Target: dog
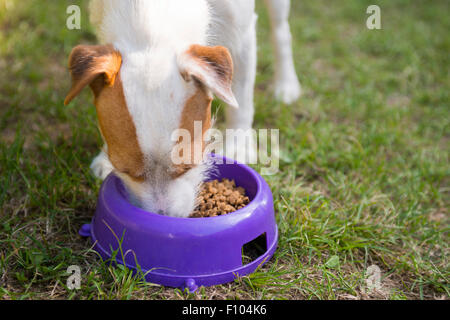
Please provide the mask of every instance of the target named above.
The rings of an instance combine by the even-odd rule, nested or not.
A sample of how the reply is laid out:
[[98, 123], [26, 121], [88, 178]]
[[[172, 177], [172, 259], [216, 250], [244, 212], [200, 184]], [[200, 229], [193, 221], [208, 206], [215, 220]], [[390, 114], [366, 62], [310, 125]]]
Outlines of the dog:
[[[255, 0], [90, 0], [90, 19], [97, 31], [101, 45], [79, 45], [72, 49], [69, 59], [69, 68], [72, 79], [72, 86], [64, 102], [66, 106], [84, 88], [89, 85], [93, 92], [99, 127], [104, 143], [102, 150], [90, 166], [96, 176], [103, 179], [112, 171], [121, 179], [130, 195], [131, 202], [145, 210], [170, 216], [187, 217], [196, 206], [196, 197], [201, 184], [208, 172], [208, 165], [205, 161], [176, 164], [171, 160], [171, 152], [178, 141], [172, 141], [172, 131], [182, 128], [193, 134], [195, 121], [200, 122], [202, 135], [212, 127], [211, 104], [214, 95], [225, 103], [226, 128], [251, 130], [254, 116], [253, 94], [257, 59]], [[268, 8], [272, 27], [272, 37], [275, 50], [275, 69], [274, 90], [277, 97], [287, 104], [294, 101], [300, 96], [301, 88], [294, 68], [288, 19], [290, 0], [264, 0]], [[252, 140], [249, 146], [227, 146], [226, 155], [236, 159], [243, 154], [251, 158], [256, 155], [256, 143]], [[207, 144], [200, 140], [202, 151]]]

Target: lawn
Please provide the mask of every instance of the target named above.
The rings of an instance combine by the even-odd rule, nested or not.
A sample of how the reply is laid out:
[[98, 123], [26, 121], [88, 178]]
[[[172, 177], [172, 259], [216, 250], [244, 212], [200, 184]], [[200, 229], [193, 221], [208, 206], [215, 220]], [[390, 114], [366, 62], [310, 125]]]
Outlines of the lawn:
[[[255, 96], [256, 111], [255, 128], [279, 128], [282, 153], [279, 174], [266, 177], [273, 193], [279, 232], [279, 247], [271, 261], [255, 273], [225, 285], [201, 288], [194, 294], [143, 282], [125, 268], [113, 268], [102, 262], [91, 249], [89, 241], [78, 235], [77, 230], [93, 216], [100, 183], [90, 172], [89, 165], [101, 145], [91, 93], [87, 90], [66, 108], [62, 103], [70, 85], [66, 61], [72, 47], [80, 43], [96, 43], [95, 36], [87, 18], [87, 1], [53, 1], [46, 3], [28, 0], [0, 0], [0, 199], [0, 299], [448, 299], [450, 295], [449, 280], [449, 199], [450, 187], [449, 140], [450, 136], [449, 79], [450, 26], [448, 1], [366, 1], [292, 1], [291, 22], [296, 67], [303, 89], [303, 97], [291, 106], [275, 101], [270, 90], [273, 71], [273, 56], [267, 12], [258, 0], [258, 71]], [[81, 30], [68, 30], [66, 8], [71, 3], [78, 3], [82, 10]], [[372, 3], [381, 7], [382, 30], [366, 29], [366, 9]], [[71, 290], [66, 286], [67, 268], [77, 264], [81, 270], [81, 290]], [[380, 285], [372, 289], [367, 283], [376, 276], [372, 270], [380, 270]]]

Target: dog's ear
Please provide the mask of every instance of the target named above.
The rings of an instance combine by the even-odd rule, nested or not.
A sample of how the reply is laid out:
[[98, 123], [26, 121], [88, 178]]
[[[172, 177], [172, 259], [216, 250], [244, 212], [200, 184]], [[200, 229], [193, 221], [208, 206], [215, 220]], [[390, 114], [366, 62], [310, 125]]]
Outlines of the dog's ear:
[[[74, 48], [71, 53], [69, 59], [69, 68], [72, 78], [72, 86], [65, 99], [64, 104], [67, 105], [88, 83], [96, 94], [99, 89], [99, 86], [103, 87], [104, 85], [111, 86], [113, 85], [120, 68], [122, 60], [120, 53], [110, 45], [79, 45]], [[96, 83], [95, 87], [93, 84], [94, 80]], [[100, 79], [99, 82], [95, 80]]]
[[197, 45], [191, 45], [188, 50], [182, 53], [178, 58], [178, 62], [180, 67], [180, 71], [184, 79], [189, 80], [194, 79], [210, 90], [219, 98], [234, 108], [238, 108], [238, 103], [231, 89], [233, 72], [233, 64], [231, 56], [229, 52], [225, 47], [219, 46], [212, 47]]

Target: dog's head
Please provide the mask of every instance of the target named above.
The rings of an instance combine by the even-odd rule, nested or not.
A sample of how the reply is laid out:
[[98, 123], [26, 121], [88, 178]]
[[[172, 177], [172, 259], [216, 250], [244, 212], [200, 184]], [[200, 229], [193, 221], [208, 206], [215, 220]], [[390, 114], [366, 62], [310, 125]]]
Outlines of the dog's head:
[[178, 53], [161, 50], [153, 52], [137, 50], [124, 55], [111, 45], [81, 45], [74, 48], [69, 59], [69, 66], [72, 77], [72, 87], [65, 100], [66, 105], [84, 88], [89, 84], [94, 94], [100, 132], [107, 146], [107, 154], [117, 174], [124, 182], [135, 204], [146, 210], [173, 216], [186, 216], [193, 210], [199, 186], [203, 178], [204, 168], [202, 164], [194, 159], [193, 154], [189, 163], [175, 164], [172, 160], [172, 151], [179, 141], [173, 141], [173, 132], [178, 129], [183, 129], [191, 134], [192, 143], [200, 143], [203, 151], [205, 146], [202, 135], [199, 141], [194, 141], [194, 121], [201, 121], [203, 134], [211, 127], [211, 103], [213, 94], [231, 106], [237, 107], [237, 102], [231, 90], [233, 68], [231, 56], [226, 48], [193, 45]]

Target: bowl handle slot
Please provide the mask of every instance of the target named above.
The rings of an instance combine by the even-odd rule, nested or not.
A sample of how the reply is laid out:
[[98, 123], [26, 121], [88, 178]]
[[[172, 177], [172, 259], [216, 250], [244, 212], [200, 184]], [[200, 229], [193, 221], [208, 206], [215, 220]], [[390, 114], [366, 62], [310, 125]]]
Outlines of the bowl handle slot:
[[266, 232], [265, 232], [260, 235], [252, 240], [246, 243], [242, 246], [241, 253], [242, 261], [242, 265], [246, 265], [256, 260], [257, 259], [266, 252], [267, 252], [267, 239]]

